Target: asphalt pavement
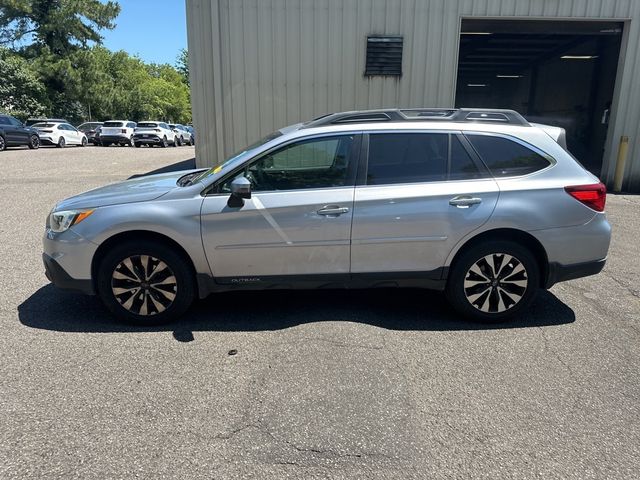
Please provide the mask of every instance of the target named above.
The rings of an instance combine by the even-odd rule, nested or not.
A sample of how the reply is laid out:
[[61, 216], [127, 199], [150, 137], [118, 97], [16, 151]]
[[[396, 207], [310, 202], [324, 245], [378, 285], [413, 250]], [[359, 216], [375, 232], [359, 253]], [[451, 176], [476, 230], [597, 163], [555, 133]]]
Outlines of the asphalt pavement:
[[115, 322], [96, 299], [57, 291], [43, 276], [41, 241], [46, 216], [55, 203], [66, 196], [143, 173], [193, 165], [194, 148], [71, 148], [14, 149], [0, 153], [0, 259], [0, 479], [210, 478], [215, 479], [323, 479], [552, 478], [573, 479], [638, 478], [640, 470], [640, 254], [640, 195], [609, 195], [607, 210], [615, 231], [608, 263], [602, 274], [557, 285], [548, 292], [542, 292], [527, 313], [511, 323], [487, 327], [463, 321], [452, 312], [440, 294], [418, 290], [324, 291], [277, 291], [218, 294], [196, 304], [182, 322], [154, 329], [135, 328]]

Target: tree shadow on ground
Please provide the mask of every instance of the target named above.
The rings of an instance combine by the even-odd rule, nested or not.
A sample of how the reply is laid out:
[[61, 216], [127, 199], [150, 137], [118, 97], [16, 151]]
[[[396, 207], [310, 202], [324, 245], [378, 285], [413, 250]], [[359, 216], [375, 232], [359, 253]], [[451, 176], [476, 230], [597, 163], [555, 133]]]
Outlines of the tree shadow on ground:
[[343, 321], [361, 323], [391, 330], [450, 331], [525, 328], [567, 324], [575, 321], [574, 311], [549, 291], [541, 291], [534, 304], [521, 315], [507, 323], [486, 325], [470, 322], [461, 318], [450, 308], [442, 294], [426, 290], [413, 289], [327, 290], [277, 290], [218, 293], [196, 303], [182, 319], [170, 324], [154, 327], [138, 327], [118, 322], [102, 305], [98, 298], [67, 293], [48, 284], [36, 291], [18, 307], [19, 321], [27, 327], [63, 332], [124, 333], [159, 331], [173, 331], [177, 341], [190, 341], [194, 331], [235, 331], [254, 332], [286, 329], [297, 325], [330, 321]]

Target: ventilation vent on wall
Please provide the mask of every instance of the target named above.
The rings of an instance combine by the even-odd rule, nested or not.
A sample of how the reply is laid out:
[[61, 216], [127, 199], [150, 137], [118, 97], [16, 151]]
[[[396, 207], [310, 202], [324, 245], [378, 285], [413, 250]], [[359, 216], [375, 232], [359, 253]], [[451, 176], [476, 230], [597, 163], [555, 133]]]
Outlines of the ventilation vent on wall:
[[403, 37], [399, 36], [367, 36], [367, 43], [366, 64], [365, 73], [366, 76], [381, 75], [387, 75], [398, 76], [402, 75], [402, 63]]

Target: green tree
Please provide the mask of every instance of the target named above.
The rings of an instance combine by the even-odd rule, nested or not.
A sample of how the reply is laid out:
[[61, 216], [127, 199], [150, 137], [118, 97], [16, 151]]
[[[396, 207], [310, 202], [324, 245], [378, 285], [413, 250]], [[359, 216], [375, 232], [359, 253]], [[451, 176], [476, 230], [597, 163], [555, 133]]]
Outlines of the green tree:
[[10, 114], [22, 120], [30, 116], [36, 116], [45, 115], [49, 110], [48, 100], [46, 94], [45, 88], [27, 61], [4, 48], [0, 48], [0, 72], [2, 72], [2, 80], [0, 84], [0, 112]]
[[103, 29], [113, 29], [115, 25], [114, 21], [120, 11], [120, 5], [114, 1], [103, 2], [99, 0], [3, 0], [3, 5], [0, 11], [0, 42], [11, 45], [15, 42], [28, 42], [27, 50], [32, 49], [39, 53], [41, 48], [46, 46], [52, 54], [67, 55], [80, 47], [86, 47], [91, 42], [100, 43], [102, 38], [99, 32]]
[[184, 82], [188, 85], [190, 85], [189, 72], [189, 57], [188, 50], [184, 49], [181, 49], [178, 55], [176, 63], [176, 68], [183, 78]]

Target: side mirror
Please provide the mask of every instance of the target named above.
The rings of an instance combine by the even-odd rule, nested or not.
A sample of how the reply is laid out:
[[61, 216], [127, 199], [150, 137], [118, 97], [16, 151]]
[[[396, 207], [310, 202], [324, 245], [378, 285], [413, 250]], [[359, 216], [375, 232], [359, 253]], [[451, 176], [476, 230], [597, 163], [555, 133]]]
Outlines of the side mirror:
[[231, 195], [228, 200], [227, 205], [233, 208], [240, 208], [244, 206], [244, 199], [247, 198], [247, 199], [251, 198], [251, 185], [250, 181], [243, 176], [241, 176], [234, 179], [231, 183], [230, 187], [231, 191]]
[[231, 195], [238, 198], [247, 199], [251, 199], [251, 183], [248, 179], [243, 176], [239, 176], [231, 182]]

